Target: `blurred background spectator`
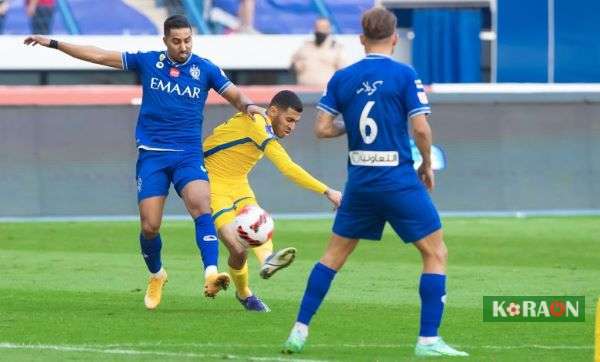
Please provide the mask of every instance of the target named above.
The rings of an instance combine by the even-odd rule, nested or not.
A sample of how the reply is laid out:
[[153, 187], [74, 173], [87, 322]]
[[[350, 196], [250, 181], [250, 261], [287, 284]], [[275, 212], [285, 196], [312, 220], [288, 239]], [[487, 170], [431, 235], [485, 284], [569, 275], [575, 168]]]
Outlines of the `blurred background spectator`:
[[27, 14], [30, 18], [31, 30], [32, 34], [50, 34], [53, 19], [55, 4], [55, 0], [27, 0], [26, 7]]
[[4, 26], [5, 16], [8, 10], [9, 4], [9, 0], [0, 0], [0, 33], [1, 35], [4, 31]]
[[255, 2], [255, 0], [239, 0], [240, 3], [238, 15], [240, 24], [239, 32], [244, 33], [258, 33], [254, 26]]
[[336, 42], [331, 33], [331, 25], [328, 19], [320, 18], [316, 20], [314, 27], [314, 39], [306, 42], [297, 50], [292, 59], [292, 67], [296, 75], [297, 83], [301, 85], [324, 87], [335, 71], [343, 67], [347, 64], [342, 45]]

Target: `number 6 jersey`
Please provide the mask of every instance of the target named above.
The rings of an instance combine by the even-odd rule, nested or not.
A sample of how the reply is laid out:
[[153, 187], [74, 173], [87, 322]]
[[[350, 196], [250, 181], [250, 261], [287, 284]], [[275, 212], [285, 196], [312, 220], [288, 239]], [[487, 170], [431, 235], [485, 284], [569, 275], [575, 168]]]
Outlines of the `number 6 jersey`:
[[400, 63], [385, 55], [372, 53], [356, 63], [337, 71], [330, 80], [317, 108], [334, 116], [341, 114], [344, 120], [348, 141], [348, 179], [345, 191], [382, 191], [399, 189], [412, 186], [419, 181], [413, 168], [413, 160], [411, 154], [408, 120], [417, 115], [431, 112], [424, 89], [414, 70], [410, 66]]

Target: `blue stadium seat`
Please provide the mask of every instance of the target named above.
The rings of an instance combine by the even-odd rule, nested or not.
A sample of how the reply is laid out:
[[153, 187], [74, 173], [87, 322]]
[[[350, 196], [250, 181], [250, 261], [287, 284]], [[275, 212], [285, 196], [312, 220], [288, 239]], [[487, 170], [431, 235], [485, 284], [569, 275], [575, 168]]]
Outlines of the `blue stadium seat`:
[[[114, 35], [129, 34], [138, 35], [157, 34], [157, 30], [153, 23], [145, 16], [127, 5], [121, 0], [104, 0], [100, 1], [80, 0], [67, 0], [80, 31], [84, 35]], [[312, 32], [314, 21], [319, 17], [319, 13], [312, 1], [304, 0], [256, 0], [256, 6], [255, 27], [261, 32], [267, 34], [304, 34]], [[351, 34], [360, 33], [360, 25], [359, 14], [373, 5], [373, 0], [323, 0], [343, 34]], [[24, 7], [25, 0], [11, 0], [11, 6], [6, 18], [5, 34], [30, 34], [29, 24]], [[234, 15], [238, 14], [239, 0], [214, 0], [212, 4]], [[54, 17], [53, 34], [65, 34], [69, 33], [57, 8]]]
[[214, 0], [212, 5], [220, 8], [230, 13], [231, 14], [237, 14], [238, 9], [239, 5], [239, 1], [237, 0]]
[[293, 0], [264, 0], [257, 1], [256, 8], [255, 25], [258, 30], [264, 33], [271, 34], [304, 34], [312, 31], [314, 21], [319, 15], [316, 8], [313, 6], [311, 1]]
[[340, 29], [340, 33], [345, 34], [358, 34], [362, 32], [360, 21], [360, 15], [366, 10], [372, 7], [374, 4], [374, 0], [324, 0], [330, 12], [332, 13], [335, 20]]
[[139, 35], [158, 34], [157, 30], [153, 23], [141, 13], [125, 4], [120, 0], [104, 0], [100, 1], [78, 0], [68, 0], [73, 13], [82, 35], [113, 35], [128, 34]]
[[[157, 34], [157, 28], [142, 14], [125, 4], [120, 0], [104, 0], [100, 1], [78, 0], [68, 0], [76, 22], [82, 35], [111, 35], [132, 34], [136, 35]], [[24, 0], [11, 0], [9, 11], [6, 17], [5, 34], [30, 34], [29, 20], [25, 12]], [[53, 21], [52, 34], [68, 34], [62, 16], [56, 7]]]
[[[257, 0], [256, 4], [255, 27], [261, 32], [267, 34], [303, 34], [312, 32], [314, 22], [320, 15], [312, 1], [302, 0]], [[347, 33], [351, 34], [360, 33], [360, 21], [359, 16], [365, 10], [373, 6], [373, 0], [327, 0], [324, 2], [334, 17], [342, 33]], [[215, 0], [212, 4], [234, 15], [237, 14], [239, 3], [237, 0]]]

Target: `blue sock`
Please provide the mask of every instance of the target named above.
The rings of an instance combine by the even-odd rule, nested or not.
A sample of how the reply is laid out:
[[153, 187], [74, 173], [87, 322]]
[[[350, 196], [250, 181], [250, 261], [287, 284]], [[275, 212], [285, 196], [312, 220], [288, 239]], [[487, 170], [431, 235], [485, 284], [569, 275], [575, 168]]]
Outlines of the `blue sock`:
[[160, 270], [162, 265], [160, 251], [161, 253], [162, 243], [159, 233], [155, 238], [151, 239], [145, 239], [141, 233], [140, 235], [140, 244], [142, 252], [142, 255], [147, 266], [149, 271], [152, 273], [156, 273]]
[[305, 292], [301, 304], [299, 313], [297, 319], [298, 322], [308, 325], [320, 306], [329, 289], [333, 279], [336, 275], [336, 271], [320, 263], [316, 263], [310, 274]]
[[200, 251], [203, 263], [205, 268], [209, 266], [217, 266], [218, 262], [218, 241], [214, 224], [210, 213], [206, 213], [198, 217], [194, 220], [195, 224], [196, 242]]
[[446, 289], [445, 291], [446, 276], [441, 274], [423, 273], [420, 280], [419, 292], [421, 299], [420, 336], [425, 337], [433, 337], [438, 336], [438, 329], [441, 323], [445, 301]]

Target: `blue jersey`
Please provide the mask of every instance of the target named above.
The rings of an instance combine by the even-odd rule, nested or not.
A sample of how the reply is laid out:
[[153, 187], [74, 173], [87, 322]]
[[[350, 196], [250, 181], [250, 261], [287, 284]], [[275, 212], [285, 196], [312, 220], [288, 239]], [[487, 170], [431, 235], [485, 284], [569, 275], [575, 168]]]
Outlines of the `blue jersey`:
[[171, 151], [180, 151], [189, 150], [201, 152], [203, 112], [209, 90], [213, 89], [221, 94], [232, 84], [221, 69], [208, 60], [192, 54], [185, 63], [177, 63], [169, 58], [166, 51], [149, 51], [151, 52], [122, 53], [123, 70], [136, 71], [141, 81], [143, 89], [143, 98], [136, 129], [136, 142], [139, 148], [148, 150]]
[[342, 114], [347, 134], [349, 152], [348, 159], [348, 178], [346, 190], [361, 191], [379, 191], [392, 190], [412, 186], [419, 181], [413, 168], [408, 122], [412, 116], [431, 112], [424, 89], [414, 70], [407, 65], [395, 61], [388, 56], [377, 54], [370, 54], [362, 60], [336, 72], [328, 83], [326, 90], [318, 105], [318, 109], [336, 116]]

